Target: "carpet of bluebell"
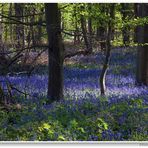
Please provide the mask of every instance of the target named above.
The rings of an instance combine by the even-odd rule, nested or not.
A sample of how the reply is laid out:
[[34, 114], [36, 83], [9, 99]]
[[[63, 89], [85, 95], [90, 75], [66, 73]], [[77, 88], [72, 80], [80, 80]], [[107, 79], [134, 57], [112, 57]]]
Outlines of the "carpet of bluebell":
[[[13, 99], [23, 107], [19, 110], [15, 110], [15, 109], [8, 113], [4, 111], [0, 110], [0, 140], [3, 141], [148, 141], [148, 87], [135, 85], [136, 61], [136, 49], [131, 49], [119, 48], [114, 50], [113, 48], [110, 65], [106, 77], [106, 84], [107, 88], [106, 92], [106, 96], [100, 96], [99, 79], [102, 66], [102, 62], [104, 58], [103, 54], [99, 53], [89, 56], [81, 57], [73, 57], [73, 59], [80, 60], [81, 65], [72, 65], [70, 66], [64, 65], [64, 99], [58, 102], [55, 102], [49, 105], [46, 105], [47, 81], [47, 75], [35, 74], [29, 77], [25, 76], [11, 76], [7, 77], [11, 83], [17, 87], [20, 90], [31, 95], [24, 95], [14, 90], [13, 93]], [[1, 81], [6, 78], [1, 76], [0, 78], [3, 88], [7, 87], [5, 83]]]

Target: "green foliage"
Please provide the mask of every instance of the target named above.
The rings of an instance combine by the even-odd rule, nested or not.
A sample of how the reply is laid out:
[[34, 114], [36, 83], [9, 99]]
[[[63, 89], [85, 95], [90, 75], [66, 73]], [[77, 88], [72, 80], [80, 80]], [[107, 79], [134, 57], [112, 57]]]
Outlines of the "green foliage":
[[140, 17], [132, 19], [131, 20], [127, 20], [124, 22], [123, 23], [124, 28], [125, 27], [129, 26], [135, 28], [137, 26], [145, 26], [143, 25], [148, 24], [148, 17], [146, 17], [138, 18]]
[[[146, 108], [146, 106], [143, 106], [143, 100], [140, 98], [130, 98], [128, 102], [123, 101], [109, 106], [107, 106], [108, 98], [102, 98], [100, 103], [100, 112], [97, 111], [98, 107], [90, 102], [86, 102], [78, 107], [82, 109], [78, 109], [77, 105], [73, 110], [73, 103], [68, 110], [67, 105], [63, 105], [56, 103], [54, 105], [54, 109], [49, 111], [47, 110], [41, 110], [45, 116], [41, 121], [38, 116], [34, 110], [36, 110], [36, 106], [30, 106], [30, 108], [22, 110], [14, 111], [7, 113], [0, 109], [0, 140], [7, 140], [11, 141], [16, 140], [14, 141], [20, 140], [27, 141], [25, 140], [46, 141], [62, 141], [89, 140], [91, 134], [97, 137], [97, 141], [102, 139], [102, 133], [110, 129], [114, 132], [122, 131], [126, 131], [131, 130], [131, 135], [129, 138], [127, 134], [124, 135], [125, 140], [127, 138], [130, 140], [145, 140], [148, 138], [146, 134], [147, 129], [147, 125], [145, 125], [145, 122], [148, 118], [148, 116], [146, 112], [141, 113], [140, 110]], [[124, 119], [123, 115], [125, 112], [126, 118]], [[141, 129], [139, 134], [137, 129]], [[137, 107], [137, 111], [133, 110]], [[121, 120], [121, 122], [117, 121]]]
[[[48, 115], [48, 111], [45, 111], [45, 115], [48, 116], [48, 120], [47, 118], [41, 121], [36, 119], [35, 113], [31, 112], [27, 112], [26, 110], [14, 112], [7, 114], [3, 111], [1, 111], [1, 117], [0, 128], [1, 126], [0, 134], [1, 138], [0, 140], [11, 140], [9, 141], [18, 140], [24, 140], [22, 141], [28, 140], [47, 141], [58, 140], [62, 141], [73, 140], [87, 140], [92, 133], [98, 136], [98, 139], [101, 138], [101, 132], [108, 129], [108, 125], [102, 118], [94, 117], [89, 115], [85, 115], [77, 110], [76, 112], [71, 111], [67, 112], [66, 106], [60, 106], [58, 105], [52, 112], [57, 116]], [[93, 106], [88, 104], [84, 105], [84, 109], [92, 108], [93, 110]], [[22, 121], [24, 117], [27, 117], [32, 120], [28, 120]], [[1, 127], [5, 126], [5, 128]]]
[[74, 64], [69, 64], [68, 66], [68, 64], [65, 66], [72, 68], [86, 69], [93, 69], [101, 67], [100, 66], [99, 64], [95, 64], [89, 63], [91, 64], [87, 63], [89, 64], [85, 63], [87, 64], [83, 63], [76, 63]]

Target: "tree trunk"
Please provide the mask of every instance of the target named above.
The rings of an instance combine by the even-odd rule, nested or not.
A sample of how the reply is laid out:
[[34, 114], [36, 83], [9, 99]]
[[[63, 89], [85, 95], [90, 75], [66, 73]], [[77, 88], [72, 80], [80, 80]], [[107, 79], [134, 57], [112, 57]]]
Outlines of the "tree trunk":
[[93, 51], [92, 46], [92, 23], [91, 14], [90, 16], [92, 8], [91, 5], [93, 4], [88, 4], [88, 8], [89, 14], [90, 15], [88, 19], [88, 34], [89, 48], [89, 53], [92, 53], [92, 49]]
[[107, 28], [106, 27], [102, 27], [103, 25], [97, 28], [97, 37], [100, 42], [101, 51], [106, 51], [106, 43], [105, 39], [106, 41]]
[[[139, 36], [137, 35], [139, 26], [136, 26], [134, 29], [134, 42], [137, 43], [138, 41], [137, 37]], [[134, 16], [136, 20], [138, 16], [138, 4], [136, 2], [134, 5]]]
[[[90, 36], [92, 33], [92, 25], [91, 18], [88, 19], [88, 29], [89, 33], [87, 33], [86, 20], [82, 14], [80, 17], [80, 19], [81, 27], [84, 40], [84, 41], [86, 48], [86, 54], [90, 54], [92, 51], [92, 39], [91, 41]], [[84, 6], [81, 6], [81, 11], [84, 11], [85, 7], [84, 9]], [[90, 3], [89, 6], [89, 11], [91, 11], [91, 7], [90, 9], [91, 5]]]
[[[35, 35], [35, 27], [34, 26], [30, 26], [31, 34], [32, 45], [34, 46], [36, 44]], [[35, 14], [34, 16], [35, 12], [35, 8], [33, 6], [32, 12], [32, 16], [30, 21], [32, 22], [30, 23], [34, 23], [35, 21]]]
[[[6, 75], [7, 69], [6, 69], [8, 62], [8, 61], [5, 56], [4, 54], [0, 54], [0, 75]], [[4, 45], [4, 40], [3, 36], [4, 32], [3, 25], [1, 22], [2, 20], [3, 22], [3, 19], [0, 15], [0, 48], [0, 52], [5, 52]], [[3, 8], [4, 4], [1, 4], [0, 13], [3, 14], [4, 13]]]
[[81, 15], [80, 21], [81, 21], [82, 34], [83, 34], [84, 41], [86, 48], [86, 54], [88, 54], [90, 50], [89, 42], [87, 36], [86, 24], [86, 20], [85, 20], [84, 16]]
[[[3, 41], [3, 26], [1, 22], [4, 21], [1, 19], [3, 19], [0, 15], [0, 50], [1, 52]], [[1, 4], [1, 6], [0, 13], [3, 14], [3, 4]]]
[[[13, 25], [11, 24], [9, 26], [10, 38], [10, 42], [12, 45], [13, 41]], [[9, 12], [8, 16], [11, 17], [12, 13], [12, 5], [14, 4], [10, 3]]]
[[[37, 37], [37, 42], [38, 46], [40, 44], [42, 44], [42, 37], [41, 39], [42, 33], [42, 26], [40, 24], [36, 27], [38, 28]], [[42, 23], [43, 19], [43, 18], [42, 14], [40, 17], [39, 15], [39, 23]], [[43, 9], [41, 9], [41, 13], [43, 13]]]
[[[142, 84], [144, 85], [148, 85], [148, 45], [145, 43], [148, 43], [148, 24], [143, 25], [145, 26], [138, 26], [136, 30], [137, 31], [136, 33], [137, 37], [136, 37], [138, 44], [139, 44], [137, 48], [138, 48], [137, 51], [137, 68], [136, 79], [136, 83], [140, 85]], [[137, 4], [136, 7], [137, 7], [137, 11], [138, 17], [147, 17], [148, 15], [148, 4]], [[144, 45], [139, 45], [142, 44]]]
[[[22, 47], [23, 49], [24, 45], [24, 26], [21, 24], [17, 24], [16, 27], [16, 47], [18, 48]], [[23, 18], [20, 16], [23, 16], [23, 4], [17, 3], [14, 4], [15, 10], [15, 14], [16, 18], [18, 21], [22, 21], [23, 23]]]
[[100, 77], [100, 87], [101, 95], [105, 95], [106, 86], [105, 83], [106, 75], [110, 60], [111, 52], [111, 41], [113, 29], [113, 25], [112, 23], [114, 16], [114, 14], [115, 4], [111, 4], [110, 11], [110, 16], [111, 20], [110, 18], [108, 25], [108, 29], [106, 43], [106, 56], [102, 71]]
[[60, 19], [60, 13], [58, 9], [58, 4], [56, 3], [47, 3], [49, 4], [45, 4], [45, 12], [47, 25], [48, 41], [49, 42], [48, 55], [49, 59], [48, 60], [48, 67], [49, 71], [48, 76], [48, 88], [47, 97], [49, 98], [49, 102], [47, 103], [50, 103], [54, 101], [57, 101], [63, 98], [63, 51], [64, 47], [62, 41], [61, 31], [60, 24], [61, 20]]
[[[103, 21], [99, 21], [96, 33], [97, 35], [98, 41], [99, 39], [101, 51], [106, 51], [106, 43], [107, 29], [106, 24], [105, 26]], [[100, 5], [101, 9], [101, 13], [103, 14], [107, 13], [105, 9], [105, 6], [104, 5]]]
[[77, 11], [76, 6], [75, 4], [74, 9], [73, 15], [74, 19], [75, 30], [74, 33], [74, 45], [81, 43], [80, 42], [80, 38], [78, 25], [77, 13], [76, 15]]
[[[122, 28], [123, 43], [125, 46], [128, 46], [130, 42], [130, 34], [129, 36], [130, 32], [130, 28], [127, 26]], [[127, 3], [122, 3], [121, 5], [122, 9], [121, 7], [122, 20], [123, 22], [126, 21], [127, 18], [129, 14], [128, 10], [129, 8], [129, 4]]]

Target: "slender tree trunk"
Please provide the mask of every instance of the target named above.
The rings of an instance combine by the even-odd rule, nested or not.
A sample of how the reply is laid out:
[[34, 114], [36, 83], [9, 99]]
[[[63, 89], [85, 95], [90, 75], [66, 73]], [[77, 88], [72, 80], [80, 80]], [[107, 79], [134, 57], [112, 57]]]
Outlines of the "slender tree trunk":
[[106, 85], [105, 86], [106, 75], [110, 60], [111, 52], [111, 42], [113, 27], [112, 20], [113, 22], [114, 14], [115, 4], [111, 4], [110, 11], [110, 16], [111, 20], [109, 20], [108, 27], [107, 37], [106, 42], [106, 56], [102, 71], [100, 77], [100, 87], [101, 95], [105, 95]]
[[77, 24], [77, 20], [76, 19], [75, 25], [75, 29], [76, 29], [74, 33], [74, 44], [78, 44], [82, 41], [80, 41], [80, 36], [79, 29]]
[[[24, 25], [21, 25], [20, 29], [21, 27], [21, 38], [22, 48], [26, 47], [25, 46], [25, 29]], [[21, 15], [23, 16], [24, 14], [25, 12], [24, 7], [25, 9], [25, 4], [22, 4], [21, 7]], [[24, 18], [25, 17], [22, 17], [21, 20], [23, 23], [25, 21]]]
[[102, 27], [103, 25], [102, 26], [97, 28], [97, 38], [99, 39], [100, 43], [101, 51], [106, 51], [106, 40], [107, 32], [107, 28], [106, 27]]
[[48, 75], [48, 89], [47, 96], [49, 99], [49, 103], [54, 102], [52, 101], [57, 101], [63, 98], [63, 49], [64, 49], [62, 41], [61, 31], [60, 22], [61, 22], [60, 17], [60, 13], [58, 9], [58, 4], [56, 3], [47, 3], [49, 4], [45, 4], [45, 11], [47, 26], [48, 40], [49, 44], [48, 55], [49, 59], [48, 60], [48, 67], [49, 71]]
[[[122, 29], [123, 43], [125, 46], [128, 46], [130, 42], [130, 28], [126, 26], [127, 27], [123, 27]], [[128, 10], [129, 8], [129, 4], [127, 3], [123, 3], [121, 4], [122, 10], [121, 8], [122, 20], [123, 22], [126, 21], [127, 18], [129, 14]]]
[[[8, 62], [8, 61], [5, 56], [4, 54], [0, 54], [0, 75], [6, 75], [7, 69], [6, 69]], [[3, 36], [4, 32], [3, 23], [2, 25], [1, 21], [3, 21], [3, 18], [0, 16], [0, 51], [3, 52], [5, 51], [4, 46], [4, 40]], [[3, 14], [4, 13], [3, 9], [4, 5], [2, 4], [1, 3], [0, 13]]]
[[[94, 50], [92, 49], [92, 19], [91, 19], [91, 16], [89, 16], [89, 18], [88, 18], [88, 40], [89, 40], [89, 53], [92, 53], [92, 50]], [[89, 11], [89, 13], [91, 13], [92, 10], [92, 7], [91, 6], [92, 4], [88, 4], [88, 11]], [[90, 14], [89, 15], [90, 15]]]
[[[24, 28], [22, 24], [17, 24], [16, 27], [16, 47], [18, 48], [22, 47], [23, 49], [24, 45]], [[19, 21], [23, 21], [23, 18], [20, 16], [23, 16], [23, 4], [17, 3], [14, 4], [15, 10], [16, 19]]]
[[[34, 32], [35, 27], [33, 26], [30, 27], [31, 31], [31, 35], [32, 45], [35, 45], [36, 44], [35, 35], [35, 30]], [[33, 8], [32, 13], [33, 14], [31, 18], [31, 23], [34, 23], [35, 21], [35, 14], [34, 16], [35, 12], [35, 8]]]
[[[0, 51], [2, 49], [3, 37], [2, 39], [3, 31], [3, 27], [1, 21], [2, 21], [2, 17], [0, 15]], [[1, 13], [2, 15], [3, 11], [3, 4], [1, 4], [0, 14]]]
[[74, 35], [74, 45], [80, 42], [79, 37], [77, 34], [79, 34], [78, 29], [78, 25], [77, 24], [78, 22], [76, 12], [76, 5], [74, 8], [74, 15], [73, 13], [74, 19], [75, 28]]
[[77, 44], [77, 22], [75, 20], [75, 25], [74, 38], [74, 45]]
[[[11, 23], [9, 26], [10, 36], [10, 41], [12, 45], [13, 42], [13, 25]], [[9, 11], [9, 15], [7, 16], [11, 17], [12, 13], [12, 5], [14, 4], [10, 3]]]
[[[37, 44], [41, 44], [42, 42], [41, 38], [42, 34], [42, 26], [39, 24], [37, 28], [38, 28], [37, 39]], [[39, 23], [42, 23], [43, 19], [43, 18], [42, 14], [40, 17], [39, 15]], [[43, 9], [42, 8], [41, 13], [43, 13]]]
[[[97, 37], [100, 42], [101, 51], [106, 51], [106, 40], [107, 32], [107, 28], [104, 24], [104, 22], [100, 21], [99, 21], [97, 29]], [[105, 9], [105, 6], [103, 5], [101, 6], [102, 10], [101, 8], [101, 13], [105, 14], [106, 13], [107, 13]]]
[[85, 17], [81, 15], [80, 21], [81, 21], [82, 34], [83, 34], [84, 41], [86, 48], [86, 53], [87, 55], [90, 51], [91, 50], [87, 36], [86, 22], [85, 18], [83, 18]]
[[[140, 26], [136, 26], [134, 30], [134, 42], [137, 43], [138, 41], [138, 33], [137, 35], [138, 31], [138, 30]], [[137, 19], [138, 15], [138, 8], [139, 6], [136, 2], [134, 5], [134, 11], [135, 19]]]
[[[145, 26], [138, 26], [136, 30], [137, 31], [136, 34], [137, 35], [136, 39], [139, 45], [138, 44], [137, 55], [137, 65], [136, 82], [137, 84], [142, 85], [140, 84], [148, 85], [148, 44], [147, 46], [148, 42], [148, 24], [143, 25]], [[138, 17], [142, 17], [140, 18], [147, 17], [148, 15], [148, 4], [137, 4], [136, 7], [137, 7], [137, 11]], [[143, 44], [144, 45], [141, 45], [139, 44]]]
[[[90, 44], [87, 32], [86, 21], [86, 20], [82, 14], [80, 17], [80, 19], [81, 27], [84, 40], [84, 41], [86, 48], [86, 54], [90, 54], [92, 50], [92, 48]], [[84, 6], [81, 6], [81, 11], [83, 11], [85, 9]], [[90, 25], [90, 24], [89, 23], [89, 25]]]

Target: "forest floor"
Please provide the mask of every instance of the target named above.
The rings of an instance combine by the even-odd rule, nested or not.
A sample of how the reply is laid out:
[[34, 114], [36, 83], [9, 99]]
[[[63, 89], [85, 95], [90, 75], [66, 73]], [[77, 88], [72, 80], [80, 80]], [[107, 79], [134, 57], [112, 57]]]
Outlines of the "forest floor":
[[[65, 60], [64, 65], [64, 99], [59, 102], [55, 102], [50, 105], [46, 105], [47, 79], [47, 59], [44, 54], [41, 58], [41, 61], [43, 68], [39, 67], [39, 69], [35, 71], [35, 73], [28, 78], [27, 76], [9, 76], [8, 79], [20, 90], [31, 95], [21, 94], [14, 90], [13, 98], [18, 105], [13, 107], [10, 111], [0, 110], [0, 140], [3, 141], [27, 141], [94, 141], [148, 141], [148, 87], [144, 86], [136, 86], [135, 83], [136, 55], [136, 49], [118, 48], [113, 50], [109, 69], [107, 73], [106, 83], [107, 89], [106, 96], [100, 96], [99, 83], [99, 78], [103, 62], [105, 57], [102, 53], [98, 52], [88, 56], [84, 56], [82, 55], [73, 57]], [[7, 87], [7, 85], [3, 83], [3, 88]], [[0, 79], [2, 80], [5, 78], [1, 76]]]
[[[64, 63], [64, 65], [70, 65], [81, 62], [85, 62], [86, 63], [87, 61], [85, 61], [87, 60], [83, 61], [83, 59], [86, 59], [90, 57], [92, 61], [90, 61], [88, 62], [92, 62], [94, 61], [93, 56], [95, 54], [96, 54], [96, 50], [98, 50], [99, 53], [100, 50], [96, 48], [95, 49], [95, 53], [94, 53], [90, 55], [86, 56], [85, 54], [85, 57], [82, 53], [82, 55], [77, 55], [73, 57], [73, 56], [70, 58], [65, 58]], [[75, 45], [74, 44], [73, 42], [68, 42], [68, 41], [64, 44], [65, 46], [65, 51], [64, 51], [66, 55], [69, 54], [75, 53], [79, 51], [85, 51], [85, 46], [83, 44], [79, 44]], [[46, 50], [45, 53], [44, 51], [38, 59], [37, 58], [36, 65], [48, 65], [48, 53]], [[28, 54], [27, 61], [28, 64], [32, 63], [33, 59], [35, 59], [35, 58], [38, 54], [38, 52], [34, 51], [35, 52], [31, 52]]]

